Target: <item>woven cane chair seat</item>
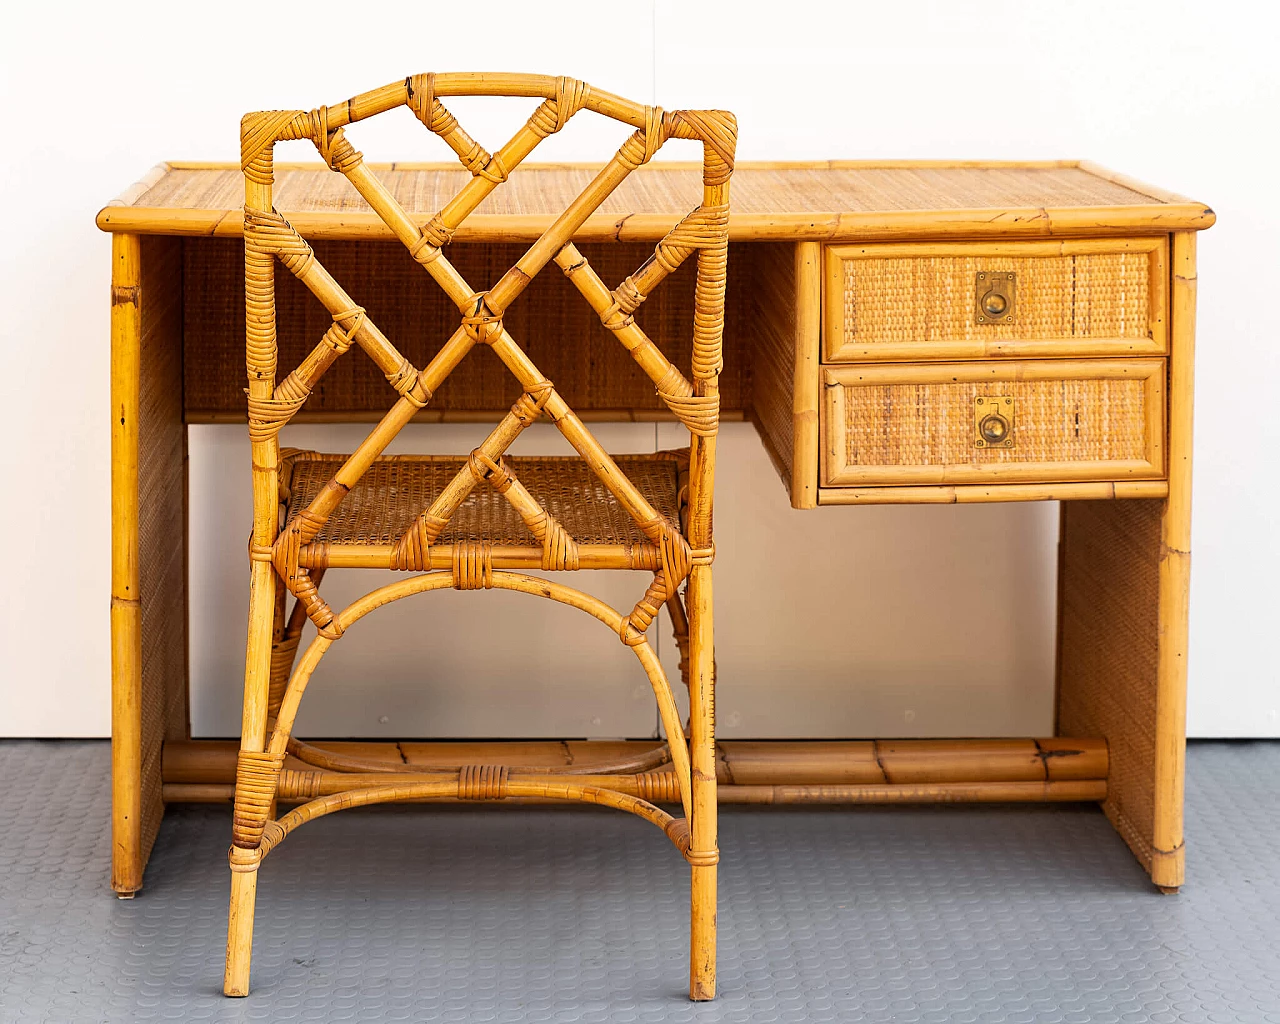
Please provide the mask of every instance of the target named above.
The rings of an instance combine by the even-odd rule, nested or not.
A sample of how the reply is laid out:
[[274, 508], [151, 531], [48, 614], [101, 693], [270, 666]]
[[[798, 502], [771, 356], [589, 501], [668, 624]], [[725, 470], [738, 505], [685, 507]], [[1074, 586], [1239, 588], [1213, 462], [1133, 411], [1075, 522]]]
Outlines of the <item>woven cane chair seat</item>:
[[[316, 543], [334, 545], [386, 545], [395, 543], [467, 463], [463, 456], [399, 455], [379, 458], [353, 487], [316, 537]], [[537, 500], [580, 544], [640, 546], [650, 543], [631, 517], [585, 462], [574, 456], [554, 457], [504, 457], [503, 461]], [[442, 546], [463, 542], [487, 542], [494, 545], [527, 545], [535, 542], [511, 503], [491, 487], [476, 487], [454, 514], [438, 540]], [[646, 494], [653, 506], [676, 530], [680, 528], [679, 507], [680, 472], [687, 468], [687, 456], [679, 452], [661, 452], [653, 455], [615, 456], [616, 465]], [[294, 450], [283, 455], [281, 479], [287, 494], [287, 520], [307, 507], [345, 460], [345, 456]]]

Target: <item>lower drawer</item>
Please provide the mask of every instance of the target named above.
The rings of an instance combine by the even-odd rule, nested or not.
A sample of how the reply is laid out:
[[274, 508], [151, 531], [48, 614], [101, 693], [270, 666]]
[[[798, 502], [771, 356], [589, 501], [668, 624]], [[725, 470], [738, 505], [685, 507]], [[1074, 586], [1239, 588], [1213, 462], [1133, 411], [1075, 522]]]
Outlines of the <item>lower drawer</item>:
[[1163, 358], [824, 366], [824, 394], [821, 409], [822, 485], [855, 487], [936, 484], [1150, 480], [1164, 477], [1165, 362]]

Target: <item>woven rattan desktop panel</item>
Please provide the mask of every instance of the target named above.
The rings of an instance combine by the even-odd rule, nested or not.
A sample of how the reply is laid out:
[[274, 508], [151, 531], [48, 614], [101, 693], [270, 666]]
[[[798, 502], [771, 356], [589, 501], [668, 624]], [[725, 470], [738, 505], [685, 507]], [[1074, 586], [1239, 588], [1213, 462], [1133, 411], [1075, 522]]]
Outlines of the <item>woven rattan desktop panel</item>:
[[[651, 382], [562, 274], [552, 271], [538, 276], [503, 319], [513, 336], [576, 411], [625, 418], [669, 415]], [[185, 406], [188, 421], [245, 418], [243, 246], [238, 240], [186, 239], [185, 244]], [[398, 242], [316, 241], [316, 255], [413, 365], [423, 367], [459, 325], [460, 312]], [[387, 411], [397, 396], [372, 361], [356, 352], [336, 363], [318, 384], [300, 415], [321, 414], [334, 418]], [[462, 361], [420, 416], [503, 410], [519, 395], [519, 386], [497, 358], [481, 348]], [[687, 365], [691, 357], [694, 261], [689, 261], [648, 298], [635, 315], [638, 322], [675, 365]], [[290, 273], [276, 272], [279, 366], [295, 367], [330, 327], [333, 318]], [[724, 367], [720, 378], [722, 410], [741, 411], [747, 404], [747, 360], [742, 357], [742, 339], [750, 324], [750, 311], [734, 299], [749, 299], [750, 254], [735, 250], [730, 257]], [[463, 276], [477, 285], [497, 280], [528, 247], [521, 244], [452, 245], [449, 256]], [[647, 243], [582, 244], [581, 250], [605, 281], [619, 283], [653, 253]]]
[[[1160, 202], [1147, 194], [1076, 167], [1062, 166], [827, 165], [795, 166], [740, 164], [734, 174], [733, 198], [734, 213], [775, 215], [780, 212], [878, 211], [1016, 207], [1101, 206]], [[586, 166], [523, 166], [511, 174], [508, 184], [484, 200], [478, 215], [556, 215], [587, 186], [597, 169]], [[622, 217], [638, 211], [684, 215], [702, 187], [698, 169], [655, 161], [624, 181], [601, 205], [600, 213]], [[243, 203], [243, 175], [237, 166], [215, 168], [174, 167], [136, 199], [136, 206], [169, 209], [237, 210]], [[275, 204], [282, 213], [367, 213], [369, 205], [339, 176], [325, 168], [282, 165], [277, 170]], [[472, 176], [463, 168], [447, 165], [391, 166], [370, 165], [377, 177], [410, 213], [430, 215], [451, 199]]]
[[[1163, 359], [1125, 360], [1090, 360], [829, 367], [824, 372], [823, 432], [825, 443], [823, 482], [828, 485], [976, 483], [999, 481], [1055, 481], [1158, 478], [1163, 474]], [[978, 446], [975, 413], [977, 399], [1012, 399], [1010, 447]]]
[[[911, 360], [921, 358], [976, 358], [999, 355], [1047, 356], [1160, 354], [1166, 350], [1166, 315], [1167, 243], [1162, 239], [1119, 239], [1098, 241], [828, 246], [825, 358], [831, 361]], [[977, 318], [976, 305], [981, 276], [1012, 275], [1017, 287], [1010, 315], [1002, 319]]]

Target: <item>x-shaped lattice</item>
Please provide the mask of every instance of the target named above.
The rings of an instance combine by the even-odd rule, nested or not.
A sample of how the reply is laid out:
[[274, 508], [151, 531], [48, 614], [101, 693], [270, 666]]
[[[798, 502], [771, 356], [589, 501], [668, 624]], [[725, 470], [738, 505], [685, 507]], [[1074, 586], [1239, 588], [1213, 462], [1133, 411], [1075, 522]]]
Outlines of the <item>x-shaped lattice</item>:
[[[492, 155], [466, 133], [436, 95], [435, 75], [425, 74], [330, 109], [252, 113], [242, 123], [242, 164], [248, 184], [245, 214], [246, 275], [250, 434], [255, 441], [271, 440], [302, 406], [323, 373], [355, 343], [379, 365], [400, 398], [312, 501], [286, 523], [272, 547], [253, 554], [270, 561], [322, 634], [336, 638], [342, 631], [307, 566], [323, 562], [309, 547], [348, 491], [476, 344], [489, 344], [525, 391], [454, 478], [396, 542], [388, 566], [404, 570], [429, 569], [428, 550], [477, 484], [485, 480], [510, 502], [542, 550], [543, 569], [577, 569], [577, 543], [518, 480], [502, 456], [523, 430], [546, 413], [649, 539], [654, 580], [621, 629], [624, 642], [638, 644], [661, 605], [675, 594], [695, 558], [710, 560], [710, 487], [691, 510], [705, 525], [706, 547], [697, 549], [641, 494], [505, 329], [502, 316], [538, 273], [553, 259], [655, 384], [658, 395], [693, 434], [695, 451], [717, 431], [728, 230], [727, 184], [732, 169], [737, 127], [731, 115], [717, 111], [664, 112], [656, 107], [637, 108], [570, 78], [556, 79], [552, 94], [504, 146]], [[309, 244], [273, 207], [252, 202], [255, 182], [269, 198], [275, 141], [310, 138], [330, 168], [343, 174], [461, 311], [460, 325], [424, 369], [418, 370], [402, 355], [317, 260]], [[558, 131], [584, 106], [633, 124], [637, 129], [587, 187], [497, 282], [484, 292], [472, 289], [443, 252], [460, 225], [546, 137]], [[704, 146], [704, 200], [657, 243], [653, 256], [615, 288], [609, 289], [571, 242], [574, 233], [627, 176], [649, 160], [669, 137], [701, 140]], [[473, 178], [420, 228], [344, 136], [344, 125], [404, 103], [454, 150]], [[654, 288], [697, 251], [692, 381], [670, 362], [634, 319], [635, 311]], [[300, 279], [331, 313], [334, 323], [304, 361], [273, 389], [252, 386], [275, 380], [274, 259]], [[459, 93], [537, 95], [505, 89], [501, 76], [475, 76]], [[489, 565], [477, 558], [472, 568], [462, 567], [460, 586], [481, 586]]]

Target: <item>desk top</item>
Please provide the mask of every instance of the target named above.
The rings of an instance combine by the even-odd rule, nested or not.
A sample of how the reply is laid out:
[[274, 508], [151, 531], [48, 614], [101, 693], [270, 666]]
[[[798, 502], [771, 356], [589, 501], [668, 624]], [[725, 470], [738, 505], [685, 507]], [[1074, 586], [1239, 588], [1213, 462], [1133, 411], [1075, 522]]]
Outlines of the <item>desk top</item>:
[[[1215, 215], [1204, 205], [1081, 162], [997, 163], [835, 161], [819, 163], [740, 163], [733, 175], [730, 230], [733, 240], [852, 240], [1003, 235], [1038, 237], [1208, 228]], [[105, 231], [198, 236], [239, 236], [242, 229], [243, 179], [238, 164], [163, 163], [99, 213], [97, 225]], [[522, 165], [464, 222], [456, 241], [535, 239], [591, 180], [601, 166], [597, 164]], [[601, 206], [575, 237], [586, 240], [657, 240], [701, 197], [699, 164], [655, 162], [632, 174]], [[275, 206], [309, 238], [391, 238], [390, 231], [344, 178], [319, 164], [277, 164]], [[456, 164], [369, 164], [411, 216], [424, 222], [461, 189], [471, 175]]]

